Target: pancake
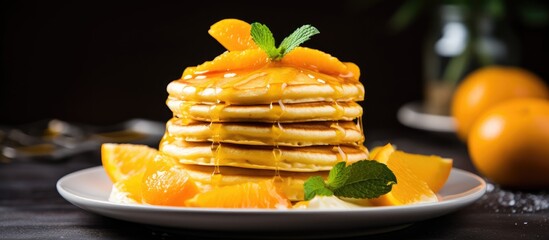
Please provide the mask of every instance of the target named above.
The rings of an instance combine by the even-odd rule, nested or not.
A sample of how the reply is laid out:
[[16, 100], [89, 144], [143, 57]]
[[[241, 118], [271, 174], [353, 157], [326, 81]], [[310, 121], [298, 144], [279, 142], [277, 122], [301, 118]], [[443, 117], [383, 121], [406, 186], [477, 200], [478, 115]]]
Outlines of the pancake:
[[326, 101], [361, 101], [364, 97], [364, 87], [360, 82], [348, 78], [333, 76], [310, 70], [293, 67], [272, 67], [256, 69], [252, 71], [238, 72], [234, 71], [199, 75], [187, 75], [168, 84], [167, 90], [171, 97], [181, 100], [205, 103], [215, 103], [222, 102], [232, 104], [246, 105], [267, 104], [280, 101], [284, 103], [296, 103]]
[[[190, 176], [201, 190], [206, 191], [212, 189], [214, 184], [221, 187], [231, 185], [240, 184], [248, 182], [255, 182], [272, 179], [276, 176], [275, 171], [269, 170], [250, 169], [230, 167], [220, 167], [221, 177], [212, 182], [212, 174], [214, 171], [214, 167], [193, 165], [184, 165]], [[289, 199], [293, 201], [300, 201], [304, 199], [303, 186], [304, 182], [310, 177], [315, 176], [320, 176], [324, 178], [328, 177], [328, 171], [312, 172], [293, 172], [279, 171], [280, 181], [280, 186], [282, 190]]]
[[[347, 160], [350, 163], [368, 158], [368, 152], [365, 147], [358, 145], [348, 145], [334, 146], [330, 145], [320, 146], [298, 147], [274, 147], [242, 145], [223, 143], [219, 144], [216, 150], [212, 152], [212, 144], [208, 142], [187, 142], [181, 141], [165, 136], [161, 142], [159, 148], [160, 152], [173, 157], [183, 164], [191, 164], [213, 166], [217, 165], [222, 166], [229, 166], [245, 168], [275, 170], [301, 172], [328, 171], [338, 162]], [[217, 158], [213, 155], [216, 154]]]
[[321, 145], [328, 145], [349, 144], [363, 141], [364, 139], [361, 129], [353, 121], [343, 121], [296, 123], [237, 123], [233, 122], [229, 123], [214, 123], [195, 121], [189, 121], [185, 119], [172, 118], [166, 125], [168, 135], [178, 140], [194, 142], [199, 141], [215, 141], [227, 143], [232, 143], [254, 145], [302, 146]]
[[200, 121], [227, 122], [273, 122], [277, 121], [284, 122], [326, 121], [344, 120], [349, 121], [357, 118], [362, 115], [362, 107], [355, 102], [324, 102], [304, 103], [284, 104], [250, 105], [229, 105], [221, 103], [212, 105], [181, 101], [173, 98], [169, 98], [166, 102], [171, 111], [179, 118], [187, 118]]

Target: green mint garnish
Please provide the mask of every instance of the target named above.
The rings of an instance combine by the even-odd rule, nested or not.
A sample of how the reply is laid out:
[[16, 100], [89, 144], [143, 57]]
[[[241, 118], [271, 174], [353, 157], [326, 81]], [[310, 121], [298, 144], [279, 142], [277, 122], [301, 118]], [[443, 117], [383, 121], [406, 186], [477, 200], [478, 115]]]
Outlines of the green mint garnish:
[[391, 170], [384, 164], [371, 160], [364, 160], [353, 163], [352, 165], [346, 166], [345, 162], [341, 162], [335, 165], [330, 172], [326, 183], [321, 176], [310, 177], [304, 184], [304, 188], [305, 200], [310, 200], [317, 195], [322, 196], [330, 196], [334, 195], [338, 197], [355, 198], [376, 198], [391, 191], [392, 185], [397, 183], [397, 179]]
[[318, 29], [310, 25], [304, 25], [296, 30], [291, 34], [283, 40], [278, 48], [275, 45], [275, 40], [273, 35], [269, 28], [265, 25], [257, 22], [251, 23], [251, 35], [253, 40], [256, 44], [258, 46], [267, 53], [268, 56], [273, 60], [279, 60], [283, 57], [288, 53], [297, 47], [301, 44], [310, 39], [310, 37], [319, 33]]

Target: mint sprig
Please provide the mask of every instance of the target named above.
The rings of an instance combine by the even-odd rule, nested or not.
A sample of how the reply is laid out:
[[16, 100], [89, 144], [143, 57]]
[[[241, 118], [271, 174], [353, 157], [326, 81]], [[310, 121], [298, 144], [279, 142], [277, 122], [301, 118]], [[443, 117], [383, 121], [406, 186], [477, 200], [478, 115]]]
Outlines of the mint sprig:
[[253, 40], [256, 44], [258, 46], [267, 53], [268, 56], [273, 60], [279, 60], [285, 56], [288, 53], [303, 43], [308, 40], [313, 36], [320, 33], [317, 28], [310, 25], [304, 25], [296, 30], [291, 34], [283, 40], [278, 48], [275, 45], [275, 40], [273, 35], [269, 28], [265, 25], [257, 22], [251, 23], [251, 35]]
[[391, 191], [392, 185], [397, 183], [397, 179], [391, 170], [384, 164], [371, 160], [362, 160], [347, 166], [345, 162], [341, 162], [335, 165], [330, 172], [326, 182], [321, 176], [310, 177], [304, 184], [304, 190], [305, 200], [310, 200], [316, 196], [333, 196], [351, 198], [375, 198], [385, 194]]

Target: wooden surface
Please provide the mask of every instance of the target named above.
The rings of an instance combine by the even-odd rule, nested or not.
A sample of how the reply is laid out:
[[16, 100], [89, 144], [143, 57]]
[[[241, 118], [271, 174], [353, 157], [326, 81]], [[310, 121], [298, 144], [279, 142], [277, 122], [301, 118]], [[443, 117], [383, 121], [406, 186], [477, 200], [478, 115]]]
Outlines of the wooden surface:
[[[59, 162], [31, 161], [20, 161], [16, 159], [6, 163], [0, 163], [0, 239], [208, 239], [231, 238], [229, 234], [209, 233], [207, 237], [202, 233], [190, 231], [174, 231], [112, 219], [84, 211], [65, 201], [57, 192], [55, 186], [57, 180], [67, 174], [77, 170], [100, 165], [99, 150], [74, 156]], [[549, 239], [549, 210], [546, 205], [537, 210], [518, 208], [518, 202], [512, 206], [501, 199], [509, 194], [513, 196], [524, 196], [538, 200], [538, 206], [548, 202], [547, 192], [524, 192], [507, 190], [501, 191], [497, 186], [491, 190], [481, 199], [465, 209], [434, 219], [416, 223], [405, 229], [377, 235], [356, 237], [351, 239], [528, 239]], [[405, 151], [428, 154], [436, 154], [453, 158], [455, 167], [475, 172], [467, 155], [466, 147], [451, 136], [437, 135], [403, 128], [392, 130], [372, 130], [366, 132], [368, 146], [383, 144], [389, 141]]]

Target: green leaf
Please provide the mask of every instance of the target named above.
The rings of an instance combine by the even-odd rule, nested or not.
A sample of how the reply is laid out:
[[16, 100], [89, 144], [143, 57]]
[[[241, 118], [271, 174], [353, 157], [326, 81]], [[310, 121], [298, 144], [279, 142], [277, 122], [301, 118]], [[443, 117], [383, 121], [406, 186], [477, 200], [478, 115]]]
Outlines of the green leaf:
[[344, 184], [337, 188], [333, 189], [334, 194], [339, 197], [356, 198], [375, 198], [390, 192], [393, 184], [396, 184], [397, 180], [395, 176], [389, 168], [384, 164], [369, 160], [363, 160], [350, 165], [349, 177], [347, 179]]
[[397, 179], [391, 170], [384, 164], [371, 160], [362, 160], [347, 166], [345, 162], [340, 162], [333, 167], [329, 174], [327, 182], [320, 176], [311, 177], [305, 182], [304, 187], [305, 200], [309, 200], [313, 198], [317, 195], [322, 196], [330, 196], [334, 195], [338, 197], [355, 198], [376, 198], [389, 192], [392, 190], [392, 185], [397, 183]]
[[283, 40], [278, 49], [281, 54], [281, 58], [282, 57], [289, 52], [303, 43], [308, 40], [313, 36], [320, 33], [318, 29], [313, 26], [309, 25], [303, 25], [303, 26], [297, 29], [291, 34]]
[[251, 24], [251, 36], [254, 42], [263, 50], [267, 53], [270, 58], [274, 58], [278, 57], [279, 53], [276, 47], [275, 46], [275, 40], [273, 35], [269, 28], [265, 25], [260, 23], [255, 22]]
[[323, 178], [319, 176], [316, 176], [308, 178], [304, 184], [304, 196], [306, 201], [310, 200], [316, 196], [316, 195], [323, 196], [332, 196], [333, 192], [329, 189], [327, 188]]
[[328, 186], [333, 189], [337, 188], [343, 185], [347, 180], [349, 176], [349, 173], [351, 168], [347, 167], [345, 162], [340, 162], [334, 166], [329, 173], [328, 179], [327, 182]]
[[255, 22], [251, 24], [251, 35], [253, 40], [261, 49], [265, 51], [270, 59], [275, 60], [279, 60], [285, 56], [288, 53], [297, 47], [304, 42], [310, 39], [310, 37], [319, 33], [318, 29], [310, 25], [305, 25], [297, 29], [289, 36], [284, 39], [277, 49], [275, 45], [275, 40], [273, 35], [269, 28], [265, 25], [260, 23]]

